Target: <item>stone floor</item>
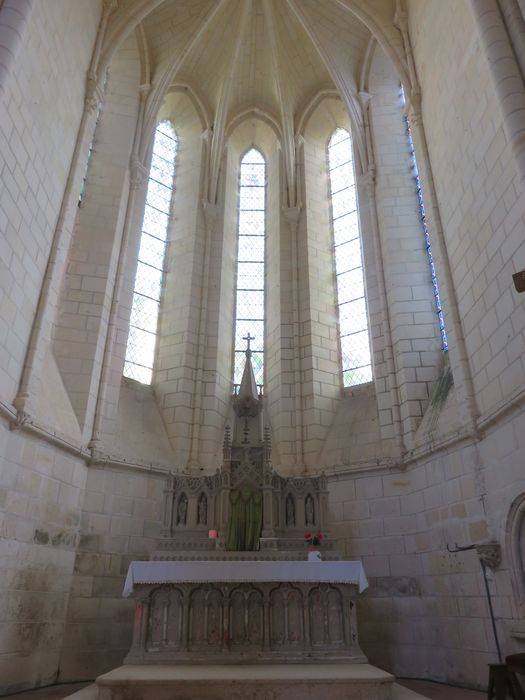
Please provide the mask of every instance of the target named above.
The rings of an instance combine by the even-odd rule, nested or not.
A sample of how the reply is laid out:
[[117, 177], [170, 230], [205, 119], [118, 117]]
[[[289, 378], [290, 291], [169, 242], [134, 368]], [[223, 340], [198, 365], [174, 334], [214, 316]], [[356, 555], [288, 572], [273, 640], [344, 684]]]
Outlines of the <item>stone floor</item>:
[[[464, 689], [424, 680], [398, 680], [397, 683], [402, 686], [415, 692], [431, 700], [486, 700], [486, 693]], [[60, 700], [72, 694], [86, 686], [85, 682], [80, 684], [71, 684], [57, 685], [31, 691], [24, 692], [14, 695], [4, 696], [4, 698], [12, 698], [18, 700]], [[404, 700], [402, 693], [396, 693], [398, 700]]]
[[397, 679], [397, 683], [426, 697], [432, 700], [486, 700], [487, 694], [484, 692], [459, 688], [430, 681], [420, 680]]

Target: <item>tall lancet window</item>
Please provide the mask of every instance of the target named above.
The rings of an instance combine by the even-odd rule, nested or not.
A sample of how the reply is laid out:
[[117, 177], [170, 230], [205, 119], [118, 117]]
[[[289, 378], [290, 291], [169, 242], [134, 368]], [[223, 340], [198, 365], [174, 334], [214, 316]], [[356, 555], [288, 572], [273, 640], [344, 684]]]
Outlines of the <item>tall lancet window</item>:
[[174, 127], [169, 121], [162, 121], [156, 128], [140, 244], [124, 370], [124, 376], [146, 384], [151, 384], [155, 351], [160, 300], [168, 229], [174, 188], [175, 168], [178, 141]]
[[257, 149], [252, 148], [241, 159], [240, 172], [238, 231], [238, 255], [236, 283], [236, 307], [234, 353], [234, 382], [237, 386], [241, 381], [245, 358], [246, 338], [251, 337], [252, 362], [257, 385], [263, 385], [264, 369], [264, 319], [265, 235], [266, 167], [264, 157]]
[[364, 282], [361, 242], [359, 226], [351, 134], [343, 128], [337, 128], [331, 136], [328, 146], [328, 162], [330, 182], [333, 233], [337, 288], [337, 299], [343, 382], [345, 387], [366, 383], [372, 380], [371, 356]]
[[[419, 173], [410, 123], [407, 114], [404, 118], [411, 161], [411, 167], [415, 182], [418, 199], [422, 228], [425, 239], [425, 245], [429, 262], [437, 319], [440, 331], [443, 352], [448, 352], [448, 339], [436, 270], [427, 222], [422, 186]], [[406, 104], [406, 98], [402, 84], [400, 90], [401, 101], [403, 106]]]

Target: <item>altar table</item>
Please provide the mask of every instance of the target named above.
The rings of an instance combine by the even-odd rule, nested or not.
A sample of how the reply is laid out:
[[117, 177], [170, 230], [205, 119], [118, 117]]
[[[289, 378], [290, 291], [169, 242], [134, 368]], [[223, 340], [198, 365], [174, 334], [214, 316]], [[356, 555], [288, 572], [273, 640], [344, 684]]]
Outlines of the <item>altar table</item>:
[[135, 598], [135, 615], [132, 647], [126, 659], [127, 664], [161, 664], [302, 663], [314, 661], [325, 663], [362, 663], [367, 661], [358, 644], [356, 617], [356, 595], [368, 586], [361, 562], [355, 561], [134, 561], [129, 568], [123, 594]]
[[360, 593], [369, 586], [361, 561], [328, 561], [324, 562], [294, 561], [135, 561], [130, 564], [124, 586], [123, 596], [130, 597], [136, 584], [187, 583], [225, 583], [264, 582], [345, 583], [357, 585]]

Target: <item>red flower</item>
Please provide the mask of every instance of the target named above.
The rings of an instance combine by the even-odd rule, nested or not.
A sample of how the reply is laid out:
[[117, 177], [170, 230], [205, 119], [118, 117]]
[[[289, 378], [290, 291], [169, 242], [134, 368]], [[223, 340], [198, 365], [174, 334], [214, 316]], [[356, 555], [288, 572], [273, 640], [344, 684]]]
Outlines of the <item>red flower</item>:
[[304, 536], [305, 539], [311, 539], [312, 537], [311, 533], [306, 533]]
[[324, 539], [323, 538], [323, 534], [320, 532], [316, 534], [316, 538], [318, 538], [320, 540]]

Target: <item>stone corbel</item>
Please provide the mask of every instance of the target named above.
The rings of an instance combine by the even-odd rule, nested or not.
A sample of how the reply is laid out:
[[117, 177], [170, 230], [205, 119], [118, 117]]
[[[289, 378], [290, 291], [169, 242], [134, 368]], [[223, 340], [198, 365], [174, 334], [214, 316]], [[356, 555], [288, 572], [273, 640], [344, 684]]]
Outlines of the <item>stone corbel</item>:
[[366, 172], [356, 177], [356, 182], [358, 189], [362, 189], [366, 190], [370, 193], [372, 193], [374, 189], [375, 185], [376, 172], [374, 167], [370, 167]]
[[285, 219], [291, 230], [295, 233], [297, 229], [301, 210], [301, 206], [296, 206], [294, 207], [283, 207], [282, 212]]
[[10, 421], [9, 426], [10, 430], [14, 432], [22, 429], [26, 424], [31, 422], [31, 418], [29, 413], [25, 410], [26, 402], [27, 397], [23, 397], [17, 396], [13, 403], [13, 404], [17, 411], [16, 418]]
[[204, 216], [205, 223], [207, 232], [211, 232], [214, 228], [217, 220], [222, 210], [222, 206], [209, 202], [211, 201], [203, 200], [202, 205]]
[[499, 543], [495, 542], [484, 544], [479, 544], [475, 546], [478, 557], [484, 565], [492, 569], [498, 568], [501, 564], [502, 559], [501, 546]]
[[422, 108], [421, 110], [422, 103], [421, 94], [419, 93], [411, 93], [410, 95], [406, 95], [406, 99], [404, 108], [404, 112], [410, 123], [410, 125], [419, 126], [422, 122]]
[[100, 83], [98, 77], [95, 73], [89, 72], [86, 81], [85, 102], [85, 108], [87, 112], [91, 112], [95, 111], [103, 100], [104, 94], [104, 90]]
[[359, 91], [358, 94], [359, 101], [362, 108], [364, 114], [368, 111], [369, 105], [372, 97], [371, 93], [370, 93], [366, 91]]
[[118, 7], [118, 0], [103, 0], [103, 14], [107, 17], [113, 13]]

